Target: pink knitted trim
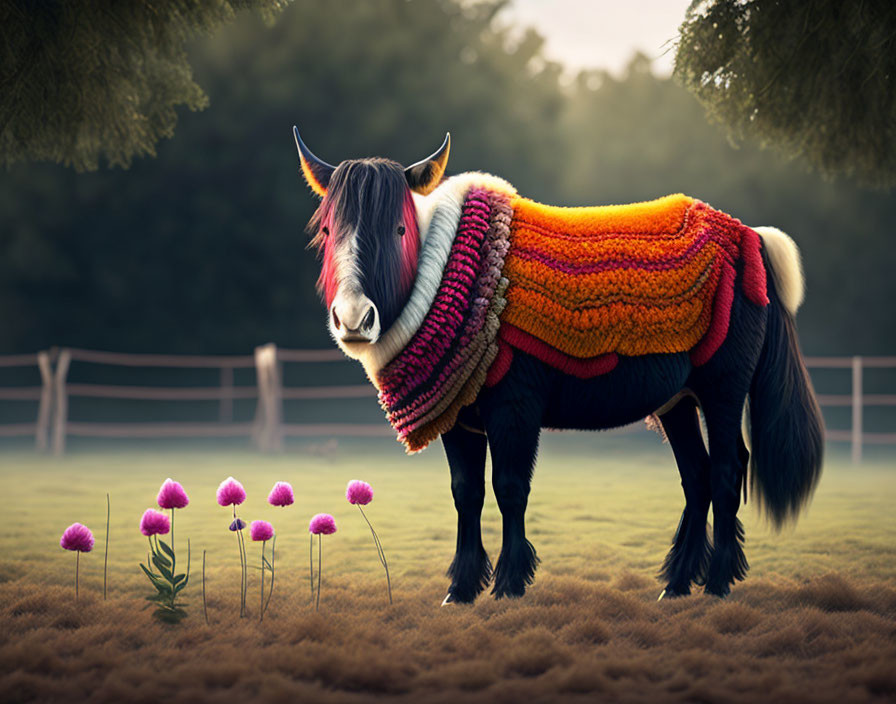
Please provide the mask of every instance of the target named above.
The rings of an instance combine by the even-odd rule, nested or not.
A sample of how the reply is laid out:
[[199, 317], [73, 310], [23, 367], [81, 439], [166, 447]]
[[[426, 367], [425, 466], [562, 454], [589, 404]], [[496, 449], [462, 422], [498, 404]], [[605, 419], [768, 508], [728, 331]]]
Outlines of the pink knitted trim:
[[504, 321], [499, 331], [499, 338], [511, 346], [528, 353], [559, 370], [582, 379], [587, 379], [610, 372], [615, 368], [618, 362], [618, 354], [610, 353], [591, 358], [582, 359], [569, 356], [526, 332]]
[[409, 452], [419, 451], [442, 432], [453, 426], [460, 408], [474, 400], [485, 380], [487, 370], [497, 353], [498, 317], [506, 304], [503, 293], [507, 283], [501, 276], [505, 256], [509, 248], [509, 232], [512, 210], [507, 195], [473, 187], [466, 195], [457, 229], [435, 298], [422, 324], [405, 348], [379, 373], [380, 401], [390, 423]]

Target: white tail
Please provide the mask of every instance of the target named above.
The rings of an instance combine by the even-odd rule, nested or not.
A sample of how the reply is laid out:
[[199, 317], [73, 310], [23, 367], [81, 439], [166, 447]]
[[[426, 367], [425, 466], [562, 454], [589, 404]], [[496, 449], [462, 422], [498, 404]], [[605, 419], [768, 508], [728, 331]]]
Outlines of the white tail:
[[775, 227], [755, 227], [754, 229], [761, 237], [769, 258], [776, 288], [780, 301], [788, 312], [794, 316], [804, 299], [805, 286], [800, 253], [796, 243], [786, 234]]

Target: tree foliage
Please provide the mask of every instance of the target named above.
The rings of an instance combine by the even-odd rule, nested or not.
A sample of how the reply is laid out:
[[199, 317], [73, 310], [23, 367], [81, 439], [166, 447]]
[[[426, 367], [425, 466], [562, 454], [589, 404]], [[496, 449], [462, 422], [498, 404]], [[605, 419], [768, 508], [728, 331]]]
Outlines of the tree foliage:
[[210, 33], [235, 17], [236, 11], [253, 7], [269, 18], [286, 2], [279, 0], [157, 0], [153, 2], [123, 2], [119, 0], [0, 0], [0, 158], [6, 166], [19, 161], [55, 161], [82, 170], [95, 170], [103, 157], [112, 165], [127, 167], [135, 156], [154, 155], [157, 141], [172, 135], [177, 119], [175, 107], [183, 104], [194, 111], [206, 107], [208, 100], [200, 87], [193, 80], [183, 43], [198, 34]]
[[80, 174], [53, 164], [19, 164], [0, 176], [0, 352], [22, 352], [60, 345], [142, 352], [241, 353], [271, 340], [288, 347], [328, 346], [324, 310], [313, 289], [319, 267], [303, 230], [317, 203], [300, 174], [291, 126], [297, 123], [313, 152], [331, 163], [362, 156], [388, 156], [408, 165], [437, 149], [447, 129], [453, 134], [449, 173], [478, 169], [506, 177], [524, 195], [548, 203], [582, 205], [645, 200], [681, 190], [754, 225], [776, 225], [793, 236], [804, 252], [808, 297], [798, 319], [805, 348], [812, 353], [893, 353], [896, 332], [883, 301], [896, 298], [896, 282], [882, 253], [892, 251], [891, 223], [896, 219], [896, 202], [885, 194], [864, 191], [850, 183], [829, 183], [752, 146], [734, 150], [720, 131], [706, 123], [700, 104], [674, 81], [654, 75], [645, 57], [635, 57], [622, 78], [588, 70], [567, 86], [558, 67], [544, 60], [536, 33], [517, 35], [495, 24], [496, 3], [473, 5], [446, 0], [347, 0], [330, 4], [298, 0], [270, 27], [251, 17], [189, 47], [190, 62], [210, 98], [209, 110], [181, 115], [175, 138], [161, 142], [157, 158], [136, 160], [129, 171], [105, 170]]
[[757, 138], [761, 144], [778, 149], [789, 157], [802, 157], [820, 173], [830, 176], [838, 173], [855, 176], [860, 182], [882, 186], [896, 185], [896, 5], [889, 0], [786, 2], [782, 0], [694, 0], [681, 27], [674, 75], [698, 98], [712, 118], [726, 125], [733, 139]]

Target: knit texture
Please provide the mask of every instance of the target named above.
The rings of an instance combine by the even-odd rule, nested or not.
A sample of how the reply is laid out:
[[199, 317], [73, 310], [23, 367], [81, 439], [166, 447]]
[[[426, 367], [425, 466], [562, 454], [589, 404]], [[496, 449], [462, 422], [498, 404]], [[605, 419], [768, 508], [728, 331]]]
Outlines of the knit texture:
[[423, 449], [434, 439], [453, 426], [461, 408], [474, 400], [484, 384], [487, 372], [498, 352], [497, 336], [500, 315], [506, 303], [503, 294], [508, 282], [501, 274], [509, 244], [509, 229], [512, 213], [509, 197], [505, 194], [481, 188], [471, 188], [465, 198], [457, 231], [433, 304], [419, 328], [401, 352], [380, 371], [377, 377], [380, 403], [397, 434], [409, 453]]
[[456, 230], [432, 305], [406, 345], [376, 375], [380, 403], [407, 452], [417, 452], [455, 424], [460, 408], [473, 402], [483, 387], [497, 384], [510, 368], [515, 349], [531, 354], [561, 371], [585, 379], [612, 371], [621, 355], [688, 352], [695, 366], [707, 362], [726, 338], [738, 271], [745, 296], [757, 305], [767, 305], [766, 282], [758, 234], [735, 219], [699, 201], [680, 194], [632, 205], [573, 208], [546, 206], [491, 187], [473, 186], [465, 194]]
[[[514, 216], [511, 225], [511, 246], [503, 272], [510, 282], [500, 335], [503, 345], [531, 353], [551, 365], [585, 379], [615, 368], [619, 355], [636, 356], [659, 353], [689, 352], [695, 366], [707, 362], [726, 338], [738, 264], [742, 267], [742, 286], [747, 298], [759, 305], [767, 304], [765, 271], [761, 260], [759, 235], [739, 221], [695, 199], [679, 194], [643, 203], [585, 208], [559, 208], [520, 198], [513, 199]], [[513, 355], [502, 351], [501, 366], [490, 374], [489, 383], [497, 383]]]

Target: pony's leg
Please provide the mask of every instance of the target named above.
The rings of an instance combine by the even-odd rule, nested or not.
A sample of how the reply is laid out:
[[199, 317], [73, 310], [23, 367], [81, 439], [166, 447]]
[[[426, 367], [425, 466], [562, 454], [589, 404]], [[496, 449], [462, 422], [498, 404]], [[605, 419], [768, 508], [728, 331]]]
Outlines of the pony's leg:
[[730, 593], [730, 585], [746, 576], [748, 565], [743, 549], [744, 532], [743, 527], [736, 515], [740, 505], [740, 497], [745, 468], [743, 462], [747, 455], [741, 432], [741, 417], [743, 409], [744, 397], [739, 397], [734, 401], [723, 401], [720, 397], [709, 401], [701, 395], [701, 401], [706, 419], [711, 469], [710, 481], [713, 512], [713, 547], [705, 583], [705, 592], [722, 597]]
[[710, 555], [710, 546], [707, 534], [707, 516], [711, 498], [710, 485], [710, 460], [700, 430], [696, 401], [691, 397], [685, 397], [659, 418], [670, 444], [678, 466], [686, 504], [673, 540], [673, 544], [666, 557], [659, 576], [667, 583], [661, 597], [675, 597], [689, 594], [691, 581], [701, 584], [704, 579]]
[[525, 536], [525, 514], [540, 434], [540, 425], [533, 414], [522, 413], [519, 407], [508, 406], [487, 424], [487, 429], [492, 462], [492, 483], [497, 502], [502, 514], [503, 528], [502, 548], [496, 567], [492, 592], [497, 599], [506, 596], [519, 597], [525, 593], [526, 586], [532, 583], [538, 559], [534, 549]]
[[443, 604], [458, 602], [471, 603], [487, 585], [491, 576], [491, 564], [482, 543], [480, 520], [485, 491], [484, 476], [487, 442], [486, 436], [462, 422], [441, 436], [450, 467], [452, 492], [458, 516], [456, 553], [447, 573], [452, 580]]

